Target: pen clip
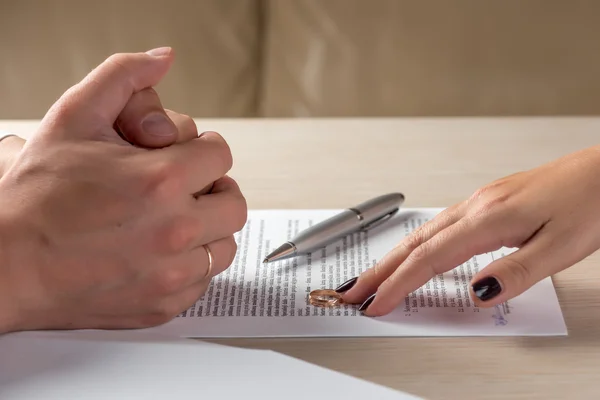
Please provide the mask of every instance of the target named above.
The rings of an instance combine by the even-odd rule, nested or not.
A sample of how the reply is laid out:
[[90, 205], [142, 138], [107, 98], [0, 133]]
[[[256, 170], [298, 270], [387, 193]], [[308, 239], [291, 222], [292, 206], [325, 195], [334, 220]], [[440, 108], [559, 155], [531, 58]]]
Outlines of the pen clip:
[[362, 228], [363, 231], [369, 230], [386, 222], [394, 216], [399, 210], [399, 208], [396, 208], [390, 212], [374, 220]]

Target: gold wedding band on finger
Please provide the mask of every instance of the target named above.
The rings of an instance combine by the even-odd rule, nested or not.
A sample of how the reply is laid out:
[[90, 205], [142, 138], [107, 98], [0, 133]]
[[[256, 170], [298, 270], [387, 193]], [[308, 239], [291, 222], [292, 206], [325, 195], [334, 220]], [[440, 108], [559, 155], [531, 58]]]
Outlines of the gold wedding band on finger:
[[213, 256], [208, 244], [201, 246], [206, 250], [208, 258], [208, 267], [205, 276], [202, 278], [205, 279], [211, 275], [213, 264]]

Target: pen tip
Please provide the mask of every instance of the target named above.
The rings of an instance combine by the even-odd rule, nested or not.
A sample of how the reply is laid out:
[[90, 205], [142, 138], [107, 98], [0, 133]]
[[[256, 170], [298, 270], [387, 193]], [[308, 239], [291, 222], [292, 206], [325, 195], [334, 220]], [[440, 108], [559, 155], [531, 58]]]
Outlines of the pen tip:
[[263, 263], [268, 263], [269, 259], [267, 258], [266, 257], [263, 261]]

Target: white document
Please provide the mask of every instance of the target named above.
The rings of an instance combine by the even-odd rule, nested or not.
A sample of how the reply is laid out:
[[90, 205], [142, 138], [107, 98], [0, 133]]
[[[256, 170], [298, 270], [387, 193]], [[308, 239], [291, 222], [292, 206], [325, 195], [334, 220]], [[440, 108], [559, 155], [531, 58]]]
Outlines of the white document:
[[267, 264], [261, 262], [269, 252], [311, 225], [335, 214], [340, 210], [253, 210], [249, 212], [248, 222], [242, 231], [236, 235], [238, 253], [230, 268], [215, 278], [203, 298], [173, 321], [151, 330], [186, 337], [267, 337], [332, 336], [491, 336], [518, 335], [566, 335], [567, 331], [551, 278], [545, 279], [520, 296], [500, 306], [486, 309], [475, 307], [469, 296], [468, 289], [472, 276], [493, 261], [515, 250], [504, 249], [474, 257], [446, 274], [437, 276], [412, 294], [392, 314], [375, 318], [363, 316], [358, 310], [358, 305], [345, 305], [334, 308], [321, 308], [309, 305], [308, 292], [317, 289], [334, 288], [372, 266], [411, 231], [436, 215], [442, 209], [403, 209], [389, 222], [371, 231], [353, 234], [311, 254]]
[[412, 396], [326, 369], [272, 351], [242, 349], [180, 339], [171, 340], [144, 335], [137, 331], [129, 334], [86, 332], [49, 334], [45, 333], [28, 333], [0, 336], [0, 400], [65, 400], [128, 399], [159, 400], [220, 399], [305, 400], [313, 398], [324, 398], [402, 400], [418, 400]]

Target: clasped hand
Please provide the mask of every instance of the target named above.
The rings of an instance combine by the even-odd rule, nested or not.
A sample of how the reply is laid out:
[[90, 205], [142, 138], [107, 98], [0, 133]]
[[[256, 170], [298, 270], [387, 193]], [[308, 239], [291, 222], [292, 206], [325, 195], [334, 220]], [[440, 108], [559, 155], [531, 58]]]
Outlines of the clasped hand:
[[[37, 329], [114, 328], [135, 328], [157, 325], [168, 321], [197, 301], [205, 291], [212, 277], [230, 266], [236, 251], [236, 244], [232, 235], [243, 227], [246, 220], [246, 202], [235, 181], [226, 176], [232, 165], [232, 155], [224, 139], [216, 133], [208, 132], [199, 136], [194, 123], [189, 117], [164, 109], [152, 87], [159, 83], [170, 67], [173, 57], [171, 49], [157, 49], [146, 53], [113, 55], [60, 98], [43, 119], [36, 133], [4, 167], [6, 171], [0, 182], [1, 203], [0, 228], [2, 248], [0, 252], [0, 332]], [[205, 245], [209, 247], [214, 261], [211, 270]]]

